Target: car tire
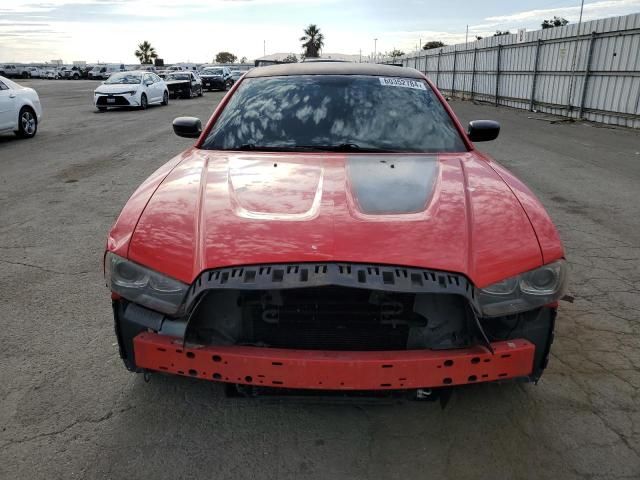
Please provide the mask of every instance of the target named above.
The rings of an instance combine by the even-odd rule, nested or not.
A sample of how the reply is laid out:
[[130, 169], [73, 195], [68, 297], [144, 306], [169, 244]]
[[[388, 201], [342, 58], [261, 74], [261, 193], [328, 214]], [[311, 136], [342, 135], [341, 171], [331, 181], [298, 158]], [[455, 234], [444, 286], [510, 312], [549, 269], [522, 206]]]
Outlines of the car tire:
[[24, 107], [19, 111], [18, 124], [18, 128], [17, 135], [22, 138], [31, 138], [35, 136], [37, 132], [37, 117], [34, 111], [29, 107]]
[[21, 75], [23, 79], [28, 79], [30, 76], [28, 72], [23, 72], [22, 75]]
[[101, 106], [99, 106], [97, 107], [98, 111], [103, 112], [107, 111], [107, 107]]
[[75, 80], [79, 80], [80, 79], [79, 74], [78, 76], [77, 74], [73, 76], [74, 81]]
[[169, 95], [168, 91], [165, 91], [163, 95], [163, 99], [161, 105], [166, 106], [169, 104]]
[[140, 105], [140, 109], [143, 110], [147, 109], [148, 103], [147, 97], [145, 93], [144, 92], [141, 96]]

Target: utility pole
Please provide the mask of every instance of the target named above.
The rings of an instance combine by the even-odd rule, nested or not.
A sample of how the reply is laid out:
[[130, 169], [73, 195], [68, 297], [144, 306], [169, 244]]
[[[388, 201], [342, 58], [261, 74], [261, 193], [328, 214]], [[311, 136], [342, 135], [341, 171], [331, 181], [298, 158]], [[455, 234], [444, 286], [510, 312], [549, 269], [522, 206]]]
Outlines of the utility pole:
[[374, 38], [374, 63], [377, 63], [377, 38]]
[[466, 28], [465, 43], [465, 47], [466, 49], [466, 45], [468, 42], [468, 35], [469, 27], [467, 23]]
[[577, 52], [580, 40], [582, 18], [583, 14], [584, 0], [581, 0], [580, 14], [579, 19], [577, 30], [574, 50], [573, 55], [571, 72], [567, 102], [566, 108], [567, 110], [567, 116], [571, 117], [571, 103], [573, 91], [574, 75], [575, 75], [576, 61]]
[[263, 40], [263, 56], [266, 56], [266, 40]]
[[359, 52], [359, 63], [362, 63], [362, 49], [360, 49]]

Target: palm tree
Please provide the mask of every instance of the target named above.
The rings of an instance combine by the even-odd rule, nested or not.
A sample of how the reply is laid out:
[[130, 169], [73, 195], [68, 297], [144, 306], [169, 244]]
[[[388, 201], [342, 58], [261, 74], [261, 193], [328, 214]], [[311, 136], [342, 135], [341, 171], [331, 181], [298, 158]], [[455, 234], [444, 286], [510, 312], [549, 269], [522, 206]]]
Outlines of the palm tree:
[[319, 54], [324, 45], [324, 36], [315, 24], [310, 24], [304, 31], [304, 35], [300, 39], [304, 52], [303, 54], [305, 58], [315, 58], [319, 57]]
[[141, 64], [149, 64], [153, 63], [152, 59], [158, 58], [158, 56], [155, 50], [148, 41], [144, 41], [138, 45], [138, 48], [135, 52], [135, 56], [139, 59]]

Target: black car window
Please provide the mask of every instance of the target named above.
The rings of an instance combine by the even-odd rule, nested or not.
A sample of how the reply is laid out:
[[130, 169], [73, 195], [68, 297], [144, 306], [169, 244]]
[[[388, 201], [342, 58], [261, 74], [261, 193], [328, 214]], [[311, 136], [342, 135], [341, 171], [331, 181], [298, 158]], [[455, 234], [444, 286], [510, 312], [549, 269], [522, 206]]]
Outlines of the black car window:
[[0, 83], [0, 90], [7, 90], [9, 89], [8, 86], [6, 86], [1, 80]]
[[205, 140], [201, 148], [230, 150], [245, 149], [300, 149], [351, 147], [351, 149], [387, 150], [405, 152], [461, 152], [467, 149], [452, 119], [427, 83], [421, 80], [355, 75], [300, 75], [299, 76], [261, 77], [245, 79], [231, 98]]

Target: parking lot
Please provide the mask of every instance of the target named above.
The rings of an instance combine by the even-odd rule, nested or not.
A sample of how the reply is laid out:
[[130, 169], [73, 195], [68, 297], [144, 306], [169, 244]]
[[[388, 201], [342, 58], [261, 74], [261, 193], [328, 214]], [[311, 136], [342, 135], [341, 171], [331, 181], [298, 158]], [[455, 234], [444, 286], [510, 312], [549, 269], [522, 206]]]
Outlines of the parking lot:
[[571, 267], [570, 294], [576, 300], [562, 303], [550, 363], [539, 384], [476, 385], [457, 390], [445, 410], [431, 402], [256, 398], [227, 399], [217, 384], [187, 378], [153, 375], [149, 383], [125, 370], [117, 352], [109, 294], [102, 276], [102, 258], [107, 231], [129, 196], [150, 173], [193, 142], [172, 134], [171, 119], [185, 114], [206, 120], [224, 93], [207, 91], [202, 98], [171, 101], [167, 107], [97, 113], [91, 103], [96, 81], [22, 81], [39, 92], [45, 115], [36, 138], [21, 141], [11, 135], [0, 136], [0, 314], [2, 348], [0, 367], [0, 478], [172, 478], [261, 479], [490, 478], [591, 479], [640, 478], [640, 132], [562, 121], [539, 114], [456, 101], [452, 104], [462, 121], [489, 117], [502, 123], [500, 139], [480, 146], [519, 176], [539, 196], [560, 230]]

